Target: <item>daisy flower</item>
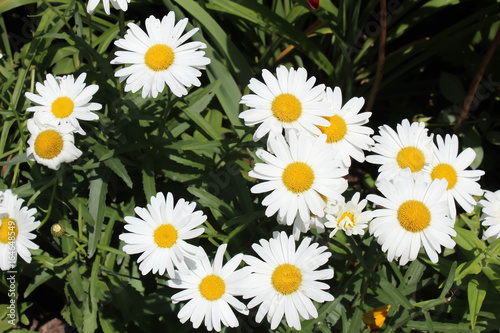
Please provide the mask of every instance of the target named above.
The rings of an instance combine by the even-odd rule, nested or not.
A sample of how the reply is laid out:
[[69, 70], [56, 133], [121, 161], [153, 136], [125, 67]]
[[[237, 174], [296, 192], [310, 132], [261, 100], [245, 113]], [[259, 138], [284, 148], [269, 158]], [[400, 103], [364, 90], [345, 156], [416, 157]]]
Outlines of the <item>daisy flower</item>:
[[309, 221], [312, 214], [320, 217], [324, 216], [325, 201], [323, 197], [335, 199], [347, 188], [347, 181], [341, 177], [347, 175], [347, 170], [339, 160], [335, 159], [335, 152], [325, 145], [326, 137], [323, 135], [317, 138], [291, 131], [287, 134], [288, 144], [282, 135], [278, 135], [270, 139], [269, 144], [274, 155], [260, 148], [256, 154], [265, 163], [256, 163], [254, 169], [249, 172], [249, 176], [265, 181], [251, 187], [251, 193], [257, 193], [272, 192], [261, 203], [267, 207], [265, 214], [269, 217], [278, 212], [277, 220], [291, 226], [298, 213], [303, 221]]
[[228, 244], [223, 244], [218, 249], [212, 266], [204, 250], [200, 247], [200, 255], [196, 267], [191, 267], [190, 271], [184, 273], [176, 271], [174, 279], [167, 281], [167, 286], [184, 290], [172, 296], [172, 302], [175, 304], [181, 301], [190, 300], [178, 313], [178, 317], [183, 324], [189, 319], [196, 330], [203, 320], [207, 330], [221, 331], [221, 323], [227, 327], [237, 327], [239, 323], [231, 307], [244, 315], [248, 315], [249, 311], [245, 304], [234, 297], [242, 295], [250, 272], [245, 269], [236, 270], [244, 255], [239, 254], [230, 259], [224, 266], [222, 265], [224, 253]]
[[449, 218], [446, 197], [447, 182], [443, 179], [437, 179], [430, 183], [425, 182], [425, 175], [419, 175], [415, 180], [409, 170], [404, 170], [401, 174], [390, 180], [384, 179], [379, 182], [378, 189], [384, 197], [371, 194], [367, 196], [368, 200], [379, 206], [384, 207], [373, 211], [374, 218], [369, 225], [370, 234], [375, 236], [383, 251], [387, 253], [388, 260], [391, 261], [395, 258], [400, 258], [399, 265], [404, 265], [409, 261], [415, 260], [422, 245], [430, 259], [434, 263], [438, 262], [438, 253], [441, 253], [441, 245], [447, 248], [452, 248], [456, 245], [451, 236], [456, 236], [453, 219]]
[[82, 152], [74, 146], [74, 134], [73, 136], [74, 127], [68, 123], [56, 126], [45, 124], [40, 124], [34, 119], [27, 120], [27, 126], [31, 136], [28, 142], [28, 147], [26, 151], [28, 159], [33, 160], [54, 170], [59, 169], [61, 163], [68, 163], [72, 162], [81, 156]]
[[372, 137], [376, 142], [372, 150], [377, 155], [370, 155], [365, 158], [369, 163], [380, 164], [378, 179], [390, 179], [406, 168], [410, 168], [414, 176], [423, 172], [424, 166], [428, 165], [432, 161], [433, 155], [433, 146], [432, 137], [427, 134], [428, 131], [423, 122], [414, 122], [410, 125], [408, 120], [404, 119], [401, 124], [397, 124], [397, 132], [385, 124], [379, 128], [380, 135]]
[[5, 271], [15, 269], [18, 255], [27, 263], [31, 263], [31, 256], [30, 249], [35, 250], [39, 248], [37, 244], [31, 241], [36, 238], [36, 234], [30, 233], [40, 225], [40, 221], [35, 221], [34, 214], [38, 211], [34, 208], [29, 209], [22, 206], [24, 200], [20, 199], [9, 190], [4, 191], [0, 191], [0, 269]]
[[334, 206], [329, 206], [326, 212], [326, 219], [329, 221], [324, 225], [329, 228], [333, 228], [333, 230], [328, 237], [333, 237], [338, 230], [343, 230], [347, 236], [356, 235], [363, 235], [368, 223], [373, 217], [373, 211], [362, 211], [366, 208], [367, 200], [365, 199], [359, 201], [360, 197], [360, 193], [356, 192], [350, 201], [346, 203], [344, 201]]
[[321, 302], [333, 301], [334, 297], [325, 291], [330, 286], [317, 280], [328, 280], [332, 278], [334, 273], [333, 269], [316, 270], [317, 268], [325, 264], [331, 255], [326, 246], [321, 246], [317, 243], [310, 244], [311, 238], [304, 238], [297, 250], [293, 236], [288, 237], [284, 232], [275, 232], [272, 239], [268, 241], [263, 239], [258, 243], [251, 246], [261, 259], [246, 254], [243, 259], [248, 265], [248, 269], [252, 272], [248, 279], [247, 288], [244, 294], [244, 299], [253, 298], [248, 304], [248, 308], [252, 308], [260, 304], [256, 317], [256, 322], [260, 323], [266, 314], [272, 330], [276, 329], [284, 315], [288, 326], [300, 330], [301, 326], [299, 315], [305, 319], [318, 318], [318, 313], [312, 301]]
[[26, 97], [39, 105], [27, 108], [27, 111], [35, 112], [35, 117], [40, 124], [47, 124], [55, 126], [68, 123], [72, 125], [79, 134], [85, 135], [85, 133], [79, 124], [78, 119], [83, 120], [98, 120], [98, 115], [92, 112], [101, 109], [102, 105], [98, 103], [90, 103], [90, 101], [99, 88], [97, 85], [86, 86], [84, 82], [86, 77], [86, 73], [81, 73], [75, 82], [73, 75], [55, 77], [48, 73], [43, 84], [36, 82], [36, 89], [39, 95], [28, 92], [25, 93]]
[[[103, 2], [104, 9], [107, 15], [111, 14], [110, 13], [110, 3], [115, 9], [119, 9], [125, 12], [128, 8], [128, 3], [130, 3], [130, 0], [102, 0]], [[101, 0], [89, 0], [87, 7], [87, 13], [92, 14], [97, 6]]]
[[277, 77], [273, 76], [270, 71], [265, 69], [261, 72], [265, 83], [252, 78], [248, 87], [254, 94], [243, 95], [240, 103], [252, 108], [243, 112], [238, 116], [245, 120], [245, 125], [250, 126], [261, 124], [254, 133], [253, 138], [256, 142], [271, 131], [269, 138], [282, 133], [283, 129], [295, 128], [300, 130], [304, 130], [319, 136], [321, 132], [317, 126], [328, 126], [329, 122], [322, 117], [330, 117], [334, 111], [328, 108], [328, 102], [324, 101], [325, 88], [323, 84], [313, 87], [316, 80], [315, 76], [307, 79], [307, 72], [305, 68], [287, 70], [286, 66], [281, 66], [276, 69]]
[[446, 135], [444, 141], [441, 136], [437, 135], [436, 138], [438, 147], [434, 146], [434, 161], [423, 169], [429, 176], [431, 181], [437, 178], [441, 179], [445, 178], [448, 182], [446, 197], [447, 199], [450, 212], [450, 217], [454, 219], [456, 216], [455, 200], [467, 213], [471, 213], [477, 201], [471, 195], [481, 196], [483, 192], [477, 182], [484, 173], [482, 170], [464, 170], [474, 161], [476, 154], [473, 149], [467, 148], [458, 155], [459, 143], [457, 135]]
[[156, 98], [163, 90], [166, 83], [173, 94], [180, 97], [188, 93], [187, 88], [194, 85], [198, 87], [202, 84], [198, 78], [202, 75], [201, 71], [210, 63], [210, 59], [204, 56], [206, 52], [198, 50], [206, 48], [206, 44], [197, 41], [183, 44], [198, 31], [197, 27], [182, 35], [188, 21], [187, 17], [175, 23], [175, 13], [171, 10], [161, 21], [153, 16], [145, 20], [146, 33], [134, 23], [129, 23], [127, 32], [123, 39], [116, 41], [115, 45], [124, 50], [115, 52], [116, 58], [111, 61], [112, 64], [132, 64], [132, 65], [118, 70], [115, 74], [121, 82], [126, 80], [125, 91], [137, 92], [142, 87], [142, 98], [151, 96]]
[[479, 201], [478, 205], [479, 204], [482, 208], [483, 206], [481, 219], [482, 221], [482, 225], [489, 228], [485, 231], [483, 235], [483, 239], [487, 239], [493, 237], [496, 239], [500, 238], [500, 189], [495, 192], [486, 191], [484, 195], [485, 199]]
[[365, 158], [363, 150], [369, 150], [374, 143], [373, 139], [369, 136], [374, 133], [373, 129], [363, 126], [367, 124], [372, 112], [367, 112], [359, 113], [364, 103], [364, 98], [359, 98], [355, 97], [351, 99], [342, 107], [342, 97], [340, 87], [335, 87], [334, 91], [329, 87], [326, 88], [326, 100], [330, 103], [330, 108], [334, 111], [333, 115], [327, 118], [329, 125], [325, 127], [319, 127], [322, 133], [327, 134], [327, 143], [332, 147], [338, 149], [339, 153], [338, 158], [341, 158], [346, 167], [351, 166], [351, 157], [360, 162], [364, 162]]
[[187, 202], [181, 198], [175, 205], [173, 196], [169, 191], [166, 198], [162, 192], [151, 198], [147, 208], [136, 207], [135, 211], [139, 218], [131, 216], [124, 217], [127, 223], [124, 228], [130, 232], [121, 234], [119, 238], [126, 243], [122, 250], [128, 254], [141, 254], [138, 260], [139, 268], [144, 275], [150, 272], [162, 275], [167, 271], [170, 277], [174, 277], [174, 265], [183, 272], [188, 272], [186, 261], [196, 256], [197, 248], [185, 241], [199, 236], [204, 232], [204, 228], [196, 228], [206, 220], [206, 216], [200, 211], [194, 211], [196, 204]]

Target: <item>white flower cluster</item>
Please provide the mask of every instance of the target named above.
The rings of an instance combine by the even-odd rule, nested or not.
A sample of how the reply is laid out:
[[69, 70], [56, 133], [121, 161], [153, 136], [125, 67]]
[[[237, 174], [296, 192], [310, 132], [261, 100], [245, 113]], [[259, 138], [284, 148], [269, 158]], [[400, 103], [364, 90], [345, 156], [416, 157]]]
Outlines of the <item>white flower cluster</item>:
[[37, 82], [36, 88], [38, 95], [26, 91], [26, 98], [39, 105], [28, 107], [27, 111], [34, 112], [34, 116], [26, 123], [31, 136], [28, 142], [27, 154], [28, 158], [55, 170], [59, 169], [61, 163], [71, 163], [83, 154], [74, 144], [74, 133], [86, 134], [80, 125], [78, 120], [98, 120], [98, 115], [93, 112], [102, 109], [101, 104], [91, 102], [92, 97], [100, 88], [96, 85], [85, 86], [86, 73], [81, 73], [76, 80], [70, 75], [55, 78], [52, 74], [47, 74], [46, 79], [43, 83]]

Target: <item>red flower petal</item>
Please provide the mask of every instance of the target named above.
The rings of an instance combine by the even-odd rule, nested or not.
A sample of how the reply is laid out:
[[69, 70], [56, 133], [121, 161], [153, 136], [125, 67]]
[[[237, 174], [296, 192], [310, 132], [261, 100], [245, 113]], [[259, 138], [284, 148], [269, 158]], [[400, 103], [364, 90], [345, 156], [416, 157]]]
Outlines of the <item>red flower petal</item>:
[[319, 0], [308, 0], [308, 2], [313, 9], [318, 9], [319, 7]]

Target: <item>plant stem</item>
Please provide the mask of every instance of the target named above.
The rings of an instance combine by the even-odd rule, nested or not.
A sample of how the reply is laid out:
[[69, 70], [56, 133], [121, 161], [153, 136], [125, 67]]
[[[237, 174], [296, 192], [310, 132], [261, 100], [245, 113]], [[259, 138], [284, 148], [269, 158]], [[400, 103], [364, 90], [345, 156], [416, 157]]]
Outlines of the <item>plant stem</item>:
[[473, 79], [466, 97], [464, 103], [461, 113], [453, 132], [456, 134], [460, 133], [464, 122], [467, 117], [471, 104], [474, 99], [475, 94], [481, 80], [483, 76], [487, 66], [491, 59], [494, 52], [500, 41], [500, 25], [496, 33], [495, 37], [490, 46], [486, 54], [483, 59], [479, 68]]

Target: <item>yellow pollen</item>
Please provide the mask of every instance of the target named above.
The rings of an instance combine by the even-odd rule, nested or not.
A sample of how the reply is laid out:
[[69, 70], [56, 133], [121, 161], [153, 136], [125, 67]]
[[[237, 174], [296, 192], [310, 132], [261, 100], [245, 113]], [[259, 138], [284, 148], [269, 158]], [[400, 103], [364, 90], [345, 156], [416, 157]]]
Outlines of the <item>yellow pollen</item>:
[[279, 121], [287, 123], [291, 123], [297, 120], [301, 116], [302, 110], [302, 104], [295, 96], [291, 94], [285, 93], [277, 96], [273, 101], [271, 107], [273, 114]]
[[[16, 239], [18, 234], [18, 229], [17, 224], [13, 219], [7, 218], [3, 218], [2, 220], [2, 224], [0, 227], [0, 242], [6, 244], [12, 241], [12, 236], [15, 240]], [[10, 241], [9, 237], [11, 237]]]
[[174, 245], [175, 245], [178, 237], [178, 233], [176, 229], [170, 224], [163, 224], [154, 230], [154, 240], [157, 245], [162, 248], [170, 248]]
[[425, 157], [421, 150], [415, 147], [406, 147], [400, 150], [396, 158], [399, 166], [401, 169], [410, 168], [412, 172], [416, 172], [420, 171], [423, 167], [425, 163]]
[[58, 156], [61, 152], [64, 144], [62, 136], [58, 132], [54, 130], [45, 130], [39, 134], [35, 140], [34, 147], [35, 153], [40, 157], [46, 159], [52, 159]]
[[73, 100], [68, 97], [59, 97], [52, 103], [51, 110], [53, 114], [56, 118], [65, 118], [72, 114], [74, 108], [74, 104]]
[[314, 174], [313, 170], [310, 166], [303, 162], [293, 162], [288, 165], [284, 170], [282, 176], [282, 180], [286, 188], [290, 191], [296, 194], [301, 193], [310, 189], [314, 181]]
[[448, 185], [447, 190], [452, 189], [455, 185], [457, 181], [457, 174], [454, 168], [450, 165], [446, 163], [443, 163], [439, 164], [432, 170], [431, 175], [432, 180], [437, 179], [441, 179], [445, 178], [448, 182]]
[[330, 126], [326, 127], [318, 126], [322, 133], [327, 134], [327, 143], [332, 143], [337, 142], [343, 139], [347, 132], [347, 126], [345, 121], [340, 115], [334, 115], [326, 119], [330, 121]]
[[300, 269], [293, 265], [289, 264], [281, 264], [274, 270], [271, 278], [274, 289], [282, 294], [287, 295], [296, 292], [299, 288], [301, 284], [302, 280], [302, 275]]
[[399, 208], [398, 207], [397, 217], [402, 227], [408, 231], [413, 232], [418, 232], [423, 230], [429, 226], [431, 219], [431, 214], [429, 210], [425, 204], [420, 201], [416, 200], [408, 200], [401, 204]]
[[207, 276], [203, 279], [199, 285], [199, 290], [202, 296], [209, 301], [213, 301], [221, 298], [225, 292], [225, 284], [222, 278], [218, 276], [212, 274], [212, 275]]
[[175, 55], [171, 47], [163, 44], [156, 44], [151, 46], [145, 54], [145, 63], [151, 70], [156, 71], [161, 71], [165, 70], [171, 66], [174, 61]]
[[348, 212], [344, 212], [338, 220], [339, 223], [345, 218], [347, 217], [349, 221], [347, 223], [343, 223], [342, 227], [344, 228], [348, 227], [352, 227], [355, 225], [354, 216], [352, 213]]

